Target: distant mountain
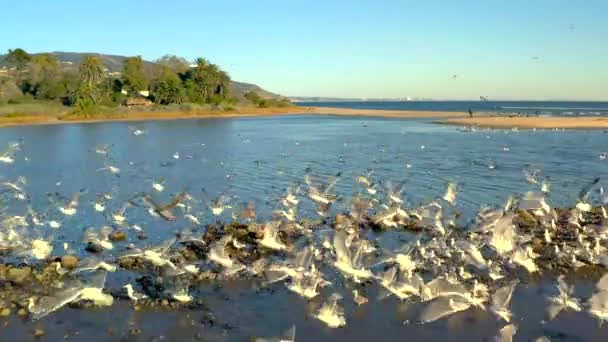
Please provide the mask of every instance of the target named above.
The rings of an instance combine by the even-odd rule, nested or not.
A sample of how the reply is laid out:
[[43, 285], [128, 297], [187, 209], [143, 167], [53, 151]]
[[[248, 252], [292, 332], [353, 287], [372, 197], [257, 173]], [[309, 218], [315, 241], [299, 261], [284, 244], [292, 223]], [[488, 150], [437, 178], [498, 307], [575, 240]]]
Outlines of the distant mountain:
[[[113, 55], [94, 53], [55, 52], [51, 52], [60, 61], [61, 66], [64, 70], [77, 69], [82, 60], [87, 56], [95, 56], [100, 58], [108, 73], [120, 73], [123, 69], [123, 63], [127, 56]], [[233, 81], [231, 87], [231, 89], [238, 99], [242, 99], [244, 94], [250, 91], [256, 91], [262, 98], [281, 99], [285, 97], [265, 90], [258, 85]], [[7, 66], [5, 59], [5, 55], [0, 55], [0, 67]], [[156, 63], [149, 61], [144, 61], [146, 65], [151, 66]], [[34, 56], [38, 54], [31, 54]]]

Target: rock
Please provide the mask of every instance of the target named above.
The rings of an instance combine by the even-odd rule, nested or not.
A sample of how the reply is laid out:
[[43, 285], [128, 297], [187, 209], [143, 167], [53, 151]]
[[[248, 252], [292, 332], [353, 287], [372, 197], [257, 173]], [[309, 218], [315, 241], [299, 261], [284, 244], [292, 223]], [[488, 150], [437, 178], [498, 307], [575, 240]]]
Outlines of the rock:
[[44, 330], [40, 328], [36, 328], [34, 331], [34, 337], [36, 338], [40, 338], [45, 335], [45, 331]]
[[85, 250], [92, 253], [101, 253], [104, 249], [100, 244], [92, 241], [89, 241], [86, 246]]
[[346, 222], [347, 218], [344, 214], [337, 214], [335, 217], [335, 224], [338, 225], [342, 225]]
[[22, 308], [18, 310], [17, 314], [21, 317], [26, 317], [28, 315], [28, 311], [26, 309]]
[[76, 256], [70, 255], [65, 255], [61, 257], [61, 266], [68, 269], [72, 269], [76, 267], [78, 264], [79, 260]]
[[8, 280], [13, 282], [19, 284], [23, 283], [31, 274], [33, 270], [28, 266], [24, 266], [26, 267], [18, 268], [12, 268], [8, 270], [7, 274], [7, 278]]
[[0, 280], [6, 280], [8, 268], [5, 264], [0, 264]]
[[114, 242], [122, 241], [126, 240], [127, 237], [126, 232], [118, 230], [119, 231], [115, 231], [109, 234], [108, 239]]
[[6, 317], [10, 315], [11, 313], [11, 309], [9, 308], [4, 308], [0, 310], [0, 316], [2, 317]]

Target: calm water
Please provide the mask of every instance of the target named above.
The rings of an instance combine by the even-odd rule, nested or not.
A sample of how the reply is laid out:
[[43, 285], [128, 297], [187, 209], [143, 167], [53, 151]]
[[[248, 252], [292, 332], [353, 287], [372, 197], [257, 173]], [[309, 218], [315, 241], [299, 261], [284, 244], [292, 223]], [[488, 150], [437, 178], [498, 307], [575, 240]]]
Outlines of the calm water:
[[[142, 191], [151, 192], [151, 181], [165, 179], [167, 190], [157, 198], [161, 201], [184, 189], [196, 196], [204, 187], [211, 198], [224, 192], [235, 197], [234, 202], [255, 201], [263, 217], [275, 208], [277, 198], [287, 186], [302, 182], [307, 168], [313, 177], [323, 179], [341, 172], [336, 192], [347, 196], [361, 190], [356, 184], [356, 177], [373, 170], [372, 177], [378, 181], [404, 182], [408, 203], [415, 205], [442, 195], [448, 181], [458, 183], [458, 206], [470, 218], [483, 205], [501, 205], [511, 193], [539, 189], [525, 181], [523, 168], [541, 170], [544, 176], [550, 177], [553, 189], [550, 199], [555, 206], [572, 204], [580, 188], [594, 177], [608, 178], [608, 161], [599, 157], [608, 150], [608, 134], [596, 131], [522, 131], [488, 130], [469, 132], [423, 120], [313, 116], [259, 118], [62, 125], [7, 128], [0, 130], [0, 147], [17, 140], [23, 140], [23, 150], [17, 154], [15, 164], [0, 164], [1, 181], [13, 181], [19, 176], [26, 176], [33, 207], [41, 210], [48, 205], [47, 192], [58, 192], [68, 197], [74, 192], [86, 189], [80, 205], [90, 206], [98, 194], [114, 190], [117, 195], [109, 209], [118, 209], [126, 199]], [[421, 340], [444, 339], [463, 341], [478, 341], [492, 337], [500, 326], [492, 317], [474, 309], [428, 325], [402, 325], [416, 309], [391, 298], [359, 308], [346, 304], [349, 325], [344, 329], [332, 330], [306, 315], [309, 304], [280, 285], [260, 292], [235, 283], [224, 289], [200, 290], [217, 317], [216, 325], [201, 327], [201, 312], [173, 312], [137, 313], [122, 305], [99, 311], [77, 311], [65, 309], [34, 324], [21, 322], [13, 316], [9, 323], [10, 330], [0, 329], [0, 336], [28, 339], [35, 324], [45, 326], [51, 339], [62, 338], [66, 331], [82, 331], [81, 335], [71, 336], [77, 340], [103, 340], [124, 338], [124, 330], [134, 326], [143, 329], [143, 333], [130, 339], [148, 341], [153, 335], [190, 340], [197, 332], [218, 340], [246, 340], [250, 336], [275, 336], [295, 322], [299, 340], [343, 340], [364, 341], [380, 337], [385, 340]], [[526, 312], [526, 320], [517, 321], [520, 327], [516, 340], [528, 341], [544, 334], [556, 341], [600, 340], [608, 332], [585, 314], [565, 313], [546, 325], [540, 325], [544, 308], [542, 290], [554, 285], [536, 282], [519, 287], [513, 306], [515, 314]], [[83, 228], [100, 226], [108, 220], [89, 209], [65, 222], [55, 237], [58, 244], [80, 240]], [[184, 221], [169, 223], [151, 219], [147, 212], [129, 218], [143, 225], [151, 238], [144, 243], [160, 242], [186, 225]], [[94, 147], [109, 144], [110, 150], [108, 160], [94, 152]], [[119, 177], [100, 170], [108, 163], [121, 168]], [[135, 136], [130, 132], [135, 128], [145, 130], [145, 135]], [[114, 321], [117, 310], [126, 317], [119, 322]], [[306, 216], [309, 204], [304, 203], [301, 215]], [[339, 203], [335, 210], [349, 207], [346, 203]], [[8, 208], [22, 214], [24, 207]], [[589, 289], [590, 284], [581, 284], [581, 290]], [[108, 335], [108, 325], [116, 335]], [[172, 157], [178, 151], [179, 159]]]
[[608, 115], [608, 102], [566, 102], [550, 101], [546, 102], [536, 101], [396, 101], [392, 102], [370, 101], [364, 101], [360, 102], [306, 102], [301, 104], [305, 106], [332, 107], [366, 109], [405, 110], [424, 111], [452, 111], [465, 112], [470, 109], [475, 112], [488, 112], [506, 114], [518, 114], [561, 116], [599, 116]]

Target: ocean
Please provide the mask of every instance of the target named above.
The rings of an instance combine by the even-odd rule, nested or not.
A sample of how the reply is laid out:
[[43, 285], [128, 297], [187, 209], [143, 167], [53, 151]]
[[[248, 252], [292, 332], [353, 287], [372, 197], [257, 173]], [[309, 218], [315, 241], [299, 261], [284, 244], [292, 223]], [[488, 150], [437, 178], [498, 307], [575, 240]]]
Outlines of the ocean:
[[464, 112], [470, 109], [475, 112], [497, 113], [504, 114], [515, 114], [547, 116], [601, 116], [608, 115], [608, 102], [544, 101], [362, 101], [358, 102], [301, 102], [296, 104], [304, 106], [348, 108], [359, 109], [400, 110], [423, 111], [445, 111]]

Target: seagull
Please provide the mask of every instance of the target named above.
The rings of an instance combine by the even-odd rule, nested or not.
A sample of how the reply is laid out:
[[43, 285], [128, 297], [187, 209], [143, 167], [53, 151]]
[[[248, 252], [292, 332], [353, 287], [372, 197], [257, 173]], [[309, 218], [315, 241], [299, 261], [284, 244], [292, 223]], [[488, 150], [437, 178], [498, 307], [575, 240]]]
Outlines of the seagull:
[[[211, 212], [214, 216], [220, 216], [227, 209], [231, 209], [232, 207], [228, 204], [230, 200], [230, 197], [224, 194], [223, 194], [214, 200], [207, 200], [207, 205]], [[206, 190], [202, 189], [203, 193], [203, 195], [205, 195], [205, 191]]]
[[122, 287], [125, 288], [127, 292], [127, 296], [132, 300], [136, 302], [137, 301], [147, 298], [148, 297], [144, 294], [139, 293], [135, 292], [132, 285], [130, 284], [128, 284]]
[[[71, 199], [65, 204], [61, 205], [61, 204], [57, 205], [57, 209], [63, 214], [67, 216], [72, 216], [76, 214], [80, 196], [85, 192], [82, 190], [73, 194]], [[61, 198], [58, 193], [49, 194], [49, 199], [52, 203], [56, 204], [57, 201], [56, 198]]]
[[329, 182], [325, 187], [318, 185], [314, 185], [309, 175], [305, 175], [305, 182], [309, 187], [309, 191], [308, 196], [315, 202], [321, 204], [330, 204], [336, 201], [337, 197], [336, 195], [330, 193], [333, 188], [336, 184], [339, 176], [332, 177]]
[[118, 175], [119, 175], [121, 171], [120, 168], [117, 167], [112, 165], [107, 164], [105, 167], [97, 169], [98, 173], [100, 171], [108, 170], [111, 174]]
[[346, 320], [344, 316], [343, 311], [338, 302], [342, 297], [339, 293], [335, 293], [330, 296], [327, 302], [323, 304], [318, 312], [315, 317], [326, 324], [329, 328], [337, 328], [342, 327], [346, 325]]
[[473, 305], [463, 297], [459, 296], [447, 296], [437, 298], [430, 302], [420, 314], [419, 321], [423, 323], [429, 323], [458, 312], [467, 310]]
[[524, 267], [529, 273], [534, 273], [539, 270], [535, 263], [534, 259], [538, 256], [532, 252], [531, 246], [528, 246], [524, 249], [518, 247], [513, 254], [511, 258], [511, 263]]
[[284, 250], [288, 247], [282, 242], [280, 240], [278, 235], [279, 231], [279, 222], [274, 221], [274, 222], [265, 223], [263, 233], [263, 238], [257, 240], [258, 244], [269, 249], [278, 250]]
[[509, 308], [510, 303], [515, 289], [519, 282], [518, 280], [513, 280], [510, 284], [503, 287], [495, 291], [495, 292], [492, 296], [492, 303], [490, 308], [491, 312], [506, 322], [510, 322], [512, 314]]
[[569, 309], [579, 313], [582, 309], [581, 304], [577, 298], [572, 297], [574, 290], [574, 286], [568, 286], [564, 279], [564, 275], [560, 275], [558, 279], [558, 283], [557, 288], [559, 290], [559, 294], [556, 296], [548, 298], [549, 302], [548, 311], [548, 319], [553, 320], [561, 311]]
[[7, 163], [5, 164], [10, 164], [14, 163], [14, 158], [16, 151], [20, 150], [20, 143], [13, 143], [8, 145], [10, 146], [4, 152], [0, 154], [0, 162]]
[[361, 243], [353, 255], [346, 243], [347, 237], [345, 231], [336, 231], [334, 238], [334, 246], [336, 257], [336, 261], [334, 262], [334, 266], [345, 275], [352, 277], [357, 281], [359, 279], [364, 279], [371, 278], [372, 274], [370, 271], [363, 267], [362, 262], [363, 244]]
[[163, 180], [159, 181], [153, 181], [152, 184], [153, 189], [157, 191], [158, 192], [162, 192], [165, 190], [165, 186], [164, 185], [165, 181]]
[[298, 190], [297, 187], [294, 191], [291, 187], [287, 189], [287, 192], [281, 200], [281, 204], [285, 207], [290, 207], [299, 205], [299, 201], [295, 194], [299, 191]]
[[456, 184], [454, 183], [449, 183], [447, 186], [446, 192], [442, 198], [453, 206], [456, 199], [456, 193], [457, 195], [456, 188]]
[[599, 319], [600, 323], [603, 323], [604, 321], [608, 321], [608, 274], [605, 274], [598, 282], [596, 285], [597, 292], [593, 294], [589, 301], [589, 313], [593, 316]]
[[145, 203], [150, 207], [153, 212], [157, 214], [162, 218], [168, 221], [174, 221], [178, 218], [171, 210], [180, 204], [183, 200], [187, 198], [187, 193], [183, 192], [174, 197], [171, 201], [163, 205], [159, 205], [155, 202], [151, 196], [147, 194], [143, 194], [142, 197]]
[[511, 342], [513, 341], [513, 337], [517, 332], [517, 325], [513, 324], [509, 324], [509, 325], [504, 326], [499, 332], [497, 336], [495, 336], [494, 341], [497, 342]]

